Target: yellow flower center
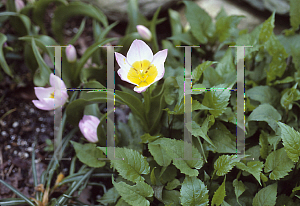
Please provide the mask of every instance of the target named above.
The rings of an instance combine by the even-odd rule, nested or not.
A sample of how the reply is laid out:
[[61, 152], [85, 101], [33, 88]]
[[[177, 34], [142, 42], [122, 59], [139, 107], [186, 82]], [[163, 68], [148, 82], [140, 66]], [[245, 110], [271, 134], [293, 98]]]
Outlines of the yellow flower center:
[[152, 83], [153, 83], [157, 75], [158, 75], [157, 68], [147, 60], [142, 60], [144, 61], [137, 61], [133, 63], [131, 68], [128, 73], [127, 78], [133, 83], [137, 84], [138, 86], [137, 85], [138, 88], [147, 86]]
[[54, 98], [54, 92], [51, 93], [49, 98]]

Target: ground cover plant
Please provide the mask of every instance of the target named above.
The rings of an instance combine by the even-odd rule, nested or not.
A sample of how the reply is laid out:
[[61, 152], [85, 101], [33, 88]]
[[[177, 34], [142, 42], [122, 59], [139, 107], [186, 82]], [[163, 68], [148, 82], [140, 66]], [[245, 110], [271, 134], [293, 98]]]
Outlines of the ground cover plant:
[[[1, 80], [8, 76], [15, 81], [19, 81], [16, 74], [19, 67], [15, 60], [23, 61], [31, 72], [37, 98], [31, 102], [39, 109], [58, 112], [62, 109], [62, 118], [54, 135], [55, 139], [47, 142], [51, 160], [47, 160], [47, 168], [39, 178], [36, 171], [35, 148], [31, 152], [34, 196], [28, 197], [1, 178], [0, 183], [14, 192], [19, 197], [0, 199], [0, 205], [87, 205], [79, 200], [80, 193], [88, 186], [97, 187], [99, 197], [95, 195], [88, 198], [90, 205], [131, 205], [135, 206], [158, 205], [211, 206], [244, 205], [264, 206], [283, 205], [289, 206], [300, 205], [300, 180], [299, 176], [300, 136], [299, 130], [300, 98], [300, 37], [299, 33], [300, 7], [297, 0], [290, 0], [290, 29], [277, 36], [273, 33], [275, 17], [275, 12], [264, 22], [252, 31], [238, 29], [237, 25], [244, 16], [228, 16], [223, 9], [219, 11], [215, 23], [205, 11], [192, 1], [182, 1], [188, 26], [180, 25], [180, 14], [169, 8], [167, 17], [159, 17], [160, 7], [150, 20], [138, 12], [138, 0], [128, 0], [128, 24], [123, 36], [114, 36], [112, 31], [119, 26], [119, 22], [109, 22], [103, 12], [95, 6], [84, 2], [59, 0], [53, 1], [44, 0], [27, 2], [7, 0], [5, 4], [1, 4], [0, 22], [4, 32], [0, 34], [0, 50]], [[245, 152], [247, 159], [237, 156], [236, 138], [237, 122], [237, 108], [244, 105], [237, 105], [237, 52], [233, 45], [246, 45], [244, 56], [245, 62]], [[185, 75], [186, 50], [178, 45], [193, 46], [191, 59], [192, 69], [191, 120], [186, 129], [192, 136], [191, 152], [194, 159], [185, 159], [185, 98], [188, 79]], [[91, 44], [81, 55], [73, 45], [86, 30], [87, 21], [91, 22]], [[84, 16], [76, 33], [67, 39], [63, 28], [67, 21], [78, 16]], [[109, 62], [112, 55], [115, 62], [115, 77], [120, 80], [113, 92], [108, 87]], [[114, 123], [110, 118], [115, 108], [130, 108], [127, 118], [123, 121], [117, 118]], [[172, 36], [159, 38], [158, 25], [168, 23]], [[58, 51], [50, 46], [65, 45], [61, 50], [61, 71], [54, 58]], [[43, 17], [49, 5], [54, 10], [50, 25]], [[115, 126], [112, 148], [107, 131]], [[66, 165], [61, 158], [70, 159], [68, 167], [65, 171], [62, 165]], [[115, 48], [113, 54], [107, 46], [121, 46]], [[109, 108], [108, 100], [113, 101], [115, 106]], [[0, 120], [11, 114], [9, 110]], [[75, 137], [76, 132], [80, 134], [80, 139]], [[4, 94], [0, 102], [5, 101]]]

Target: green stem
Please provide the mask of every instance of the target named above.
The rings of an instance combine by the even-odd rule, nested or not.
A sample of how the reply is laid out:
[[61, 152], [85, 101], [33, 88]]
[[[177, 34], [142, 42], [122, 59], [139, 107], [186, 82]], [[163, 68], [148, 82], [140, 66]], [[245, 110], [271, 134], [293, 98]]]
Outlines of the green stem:
[[144, 95], [144, 106], [146, 114], [147, 119], [148, 119], [148, 115], [150, 110], [151, 102], [151, 95], [149, 89], [148, 89], [143, 93]]

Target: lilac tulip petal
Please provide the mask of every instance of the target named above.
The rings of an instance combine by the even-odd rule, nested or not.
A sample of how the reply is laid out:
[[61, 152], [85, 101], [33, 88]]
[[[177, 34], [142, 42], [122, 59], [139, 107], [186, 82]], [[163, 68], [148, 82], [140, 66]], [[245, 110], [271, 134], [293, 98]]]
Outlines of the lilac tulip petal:
[[52, 87], [47, 88], [39, 87], [34, 87], [35, 91], [35, 93], [38, 99], [40, 100], [44, 98], [49, 98], [51, 94], [52, 93], [54, 92], [54, 88]]
[[38, 100], [32, 100], [33, 104], [39, 109], [44, 110], [53, 110], [53, 107], [50, 107], [45, 104], [42, 102]]

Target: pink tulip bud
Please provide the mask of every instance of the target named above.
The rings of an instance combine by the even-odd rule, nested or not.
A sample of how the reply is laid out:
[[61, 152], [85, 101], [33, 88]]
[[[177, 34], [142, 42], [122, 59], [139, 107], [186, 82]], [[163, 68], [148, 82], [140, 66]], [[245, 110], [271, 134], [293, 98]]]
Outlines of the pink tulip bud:
[[76, 50], [74, 46], [73, 45], [69, 45], [66, 49], [66, 55], [68, 62], [71, 62], [72, 63], [76, 61], [77, 57]]
[[139, 34], [142, 38], [148, 41], [150, 41], [152, 37], [152, 35], [149, 29], [146, 27], [142, 25], [137, 25], [136, 27]]
[[95, 143], [98, 142], [97, 132], [97, 128], [100, 122], [100, 121], [97, 117], [90, 115], [84, 115], [82, 119], [81, 119], [79, 123], [79, 127], [81, 132], [88, 141], [91, 142]]
[[23, 1], [21, 0], [15, 0], [15, 5], [17, 13], [18, 12], [23, 8], [25, 7], [25, 5]]
[[37, 96], [38, 100], [32, 100], [32, 101], [36, 107], [42, 110], [53, 110], [60, 107], [64, 105], [68, 98], [67, 90], [65, 85], [63, 81], [57, 76], [52, 73], [50, 75], [50, 83], [51, 87], [46, 88], [42, 87], [34, 87], [36, 96]]

